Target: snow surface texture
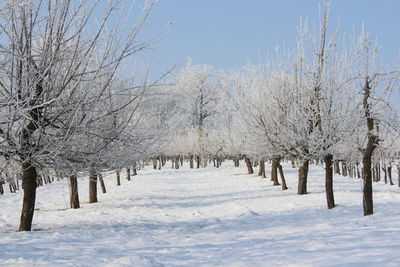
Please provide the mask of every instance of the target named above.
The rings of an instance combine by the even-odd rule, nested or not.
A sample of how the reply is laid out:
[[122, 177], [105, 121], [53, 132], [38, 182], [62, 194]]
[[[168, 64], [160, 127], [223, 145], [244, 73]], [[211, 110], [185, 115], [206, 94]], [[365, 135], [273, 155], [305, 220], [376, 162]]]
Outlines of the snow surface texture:
[[286, 192], [279, 187], [273, 187], [269, 178], [264, 179], [254, 175], [247, 175], [244, 167], [235, 168], [228, 162], [218, 169], [212, 167], [198, 170], [183, 169], [143, 170], [129, 182], [124, 178], [120, 187], [115, 186], [115, 174], [104, 175], [108, 194], [99, 193], [99, 203], [88, 204], [88, 180], [83, 178], [78, 181], [82, 208], [77, 210], [69, 209], [69, 188], [67, 179], [39, 188], [33, 228], [39, 231], [17, 232], [22, 197], [21, 193], [0, 196], [1, 205], [0, 226], [0, 266], [332, 266], [336, 265], [367, 266], [400, 266], [400, 232], [400, 189], [380, 183], [374, 183], [375, 215], [364, 217], [362, 213], [361, 180], [335, 176], [335, 196], [338, 207], [327, 211], [324, 188], [324, 175], [322, 167], [312, 166], [309, 178], [309, 195], [296, 195], [297, 181], [297, 169], [284, 165], [289, 188]]

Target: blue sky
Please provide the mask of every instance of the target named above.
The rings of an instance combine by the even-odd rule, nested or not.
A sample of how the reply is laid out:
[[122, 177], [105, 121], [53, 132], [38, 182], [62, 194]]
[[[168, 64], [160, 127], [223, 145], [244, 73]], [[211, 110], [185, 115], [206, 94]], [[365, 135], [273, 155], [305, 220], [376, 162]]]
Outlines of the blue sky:
[[[267, 60], [267, 55], [284, 42], [288, 48], [294, 46], [300, 18], [308, 18], [309, 22], [318, 21], [319, 13], [319, 7], [323, 5], [323, 1], [317, 0], [158, 0], [150, 16], [146, 29], [146, 34], [152, 34], [163, 31], [168, 23], [172, 23], [169, 32], [161, 42], [154, 46], [152, 51], [148, 51], [145, 57], [154, 72], [158, 72], [176, 63], [182, 62], [189, 56], [194, 64], [208, 64], [218, 68], [227, 69], [242, 65], [248, 60], [258, 62], [260, 54], [262, 60]], [[330, 20], [332, 27], [338, 23], [341, 29], [349, 33], [354, 29], [359, 30], [364, 22], [366, 30], [378, 39], [385, 60], [392, 65], [398, 59], [400, 44], [400, 1], [396, 0], [332, 0]]]

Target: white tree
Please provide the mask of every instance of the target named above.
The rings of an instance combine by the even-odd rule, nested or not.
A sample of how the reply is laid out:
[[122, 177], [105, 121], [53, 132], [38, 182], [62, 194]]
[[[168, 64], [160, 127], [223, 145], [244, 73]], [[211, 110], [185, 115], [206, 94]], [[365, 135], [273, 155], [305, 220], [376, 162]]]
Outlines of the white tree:
[[182, 105], [183, 114], [187, 114], [184, 118], [187, 128], [192, 127], [197, 131], [198, 137], [198, 144], [202, 167], [207, 167], [208, 154], [206, 146], [207, 127], [212, 118], [216, 113], [216, 107], [219, 94], [218, 93], [218, 88], [219, 88], [217, 76], [214, 69], [209, 66], [197, 66], [187, 65], [177, 77], [175, 83], [175, 88], [181, 101], [179, 104]]
[[[140, 42], [137, 37], [155, 1], [145, 1], [143, 8], [135, 21], [130, 17], [133, 13], [128, 2], [116, 0], [107, 1], [105, 5], [100, 1], [82, 0], [78, 2], [66, 0], [44, 1], [15, 1], [4, 2], [0, 8], [0, 26], [2, 33], [0, 40], [0, 130], [1, 154], [8, 162], [20, 162], [24, 186], [24, 196], [19, 231], [31, 231], [36, 195], [36, 179], [38, 168], [51, 168], [66, 167], [70, 162], [74, 162], [76, 154], [87, 153], [82, 147], [73, 146], [79, 136], [94, 135], [94, 122], [105, 113], [97, 114], [97, 105], [107, 98], [108, 89], [115, 79], [123, 61], [150, 45], [148, 41]], [[102, 18], [95, 18], [97, 14], [102, 14]], [[101, 141], [102, 135], [95, 135]], [[98, 22], [93, 26], [94, 18]], [[128, 16], [131, 22], [127, 23]]]

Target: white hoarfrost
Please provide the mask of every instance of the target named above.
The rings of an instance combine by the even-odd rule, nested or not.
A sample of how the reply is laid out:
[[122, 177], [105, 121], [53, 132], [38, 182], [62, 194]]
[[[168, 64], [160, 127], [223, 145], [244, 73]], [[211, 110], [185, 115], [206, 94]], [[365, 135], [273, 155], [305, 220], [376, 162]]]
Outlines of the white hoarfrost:
[[363, 217], [361, 203], [362, 180], [336, 176], [334, 185], [337, 207], [332, 210], [326, 210], [323, 167], [311, 166], [309, 181], [309, 195], [297, 195], [297, 170], [284, 164], [289, 190], [281, 191], [280, 187], [273, 187], [269, 178], [265, 179], [255, 175], [246, 175], [245, 167], [235, 168], [228, 161], [220, 168], [190, 169], [186, 166], [179, 170], [166, 169], [159, 171], [148, 168], [142, 171], [129, 182], [123, 179], [122, 186], [116, 187], [114, 172], [104, 176], [108, 192], [104, 194], [99, 193], [99, 203], [88, 204], [87, 178], [79, 178], [79, 189], [82, 209], [69, 209], [69, 188], [67, 179], [38, 188], [37, 204], [32, 232], [17, 232], [22, 197], [21, 192], [0, 196], [2, 207], [0, 218], [0, 266], [212, 266], [330, 266], [334, 265], [379, 266], [400, 266], [400, 258], [397, 252], [400, 248], [400, 213], [398, 206], [400, 199], [399, 188], [379, 183], [374, 185], [375, 215]]

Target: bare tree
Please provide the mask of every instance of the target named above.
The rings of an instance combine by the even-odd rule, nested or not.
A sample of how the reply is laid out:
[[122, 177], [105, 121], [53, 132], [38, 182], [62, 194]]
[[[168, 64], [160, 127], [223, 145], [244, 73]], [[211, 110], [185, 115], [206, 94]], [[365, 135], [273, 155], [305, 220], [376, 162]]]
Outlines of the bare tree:
[[363, 27], [359, 37], [354, 39], [353, 50], [355, 84], [356, 91], [361, 89], [360, 110], [359, 137], [358, 148], [362, 153], [363, 173], [363, 208], [365, 216], [373, 214], [372, 176], [372, 159], [374, 152], [379, 146], [382, 140], [382, 136], [379, 136], [379, 129], [387, 126], [392, 127], [391, 121], [387, 119], [385, 115], [390, 114], [389, 110], [391, 103], [387, 101], [385, 95], [390, 91], [386, 89], [393, 87], [393, 82], [397, 80], [398, 71], [387, 71], [383, 69], [378, 69], [377, 62], [379, 54], [379, 50], [377, 44], [371, 41], [368, 32], [367, 34]]

